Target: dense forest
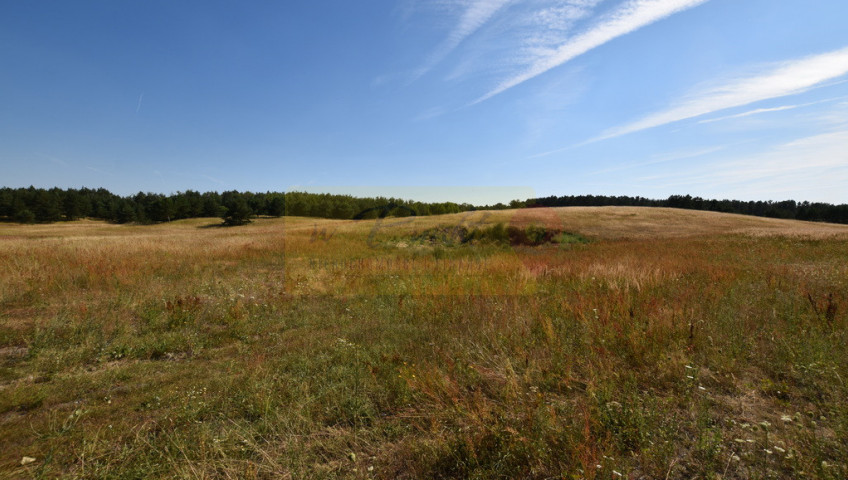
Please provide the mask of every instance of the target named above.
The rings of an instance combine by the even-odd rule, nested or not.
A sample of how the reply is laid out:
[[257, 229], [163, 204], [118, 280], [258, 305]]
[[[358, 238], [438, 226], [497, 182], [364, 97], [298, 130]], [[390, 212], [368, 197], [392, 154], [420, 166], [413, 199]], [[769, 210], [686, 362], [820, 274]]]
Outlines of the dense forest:
[[[64, 221], [85, 218], [101, 219], [117, 223], [156, 223], [188, 218], [205, 217], [223, 217], [226, 223], [235, 224], [243, 223], [253, 216], [306, 216], [337, 219], [372, 218], [389, 214], [395, 216], [448, 214], [477, 209], [474, 205], [448, 202], [438, 203], [427, 203], [384, 197], [363, 198], [346, 195], [318, 194], [299, 192], [276, 193], [272, 192], [262, 193], [227, 191], [222, 193], [187, 191], [168, 195], [140, 192], [132, 196], [122, 197], [103, 189], [43, 189], [31, 187], [18, 189], [0, 188], [0, 220], [27, 223]], [[507, 208], [504, 204], [493, 208]]]
[[481, 206], [448, 202], [426, 203], [394, 198], [378, 197], [365, 198], [342, 195], [289, 192], [285, 193], [271, 192], [262, 193], [227, 191], [222, 193], [187, 191], [168, 195], [140, 192], [132, 196], [121, 197], [103, 189], [45, 189], [30, 187], [26, 188], [0, 188], [0, 220], [25, 223], [65, 221], [86, 218], [101, 219], [117, 223], [155, 223], [195, 217], [221, 217], [227, 225], [244, 223], [254, 216], [305, 216], [342, 219], [374, 218], [379, 216], [436, 215], [483, 209], [497, 209], [565, 206], [631, 206], [668, 207], [723, 212], [768, 217], [848, 224], [848, 205], [786, 201], [775, 202], [767, 201], [708, 200], [697, 197], [674, 195], [662, 200], [622, 196], [555, 196]]

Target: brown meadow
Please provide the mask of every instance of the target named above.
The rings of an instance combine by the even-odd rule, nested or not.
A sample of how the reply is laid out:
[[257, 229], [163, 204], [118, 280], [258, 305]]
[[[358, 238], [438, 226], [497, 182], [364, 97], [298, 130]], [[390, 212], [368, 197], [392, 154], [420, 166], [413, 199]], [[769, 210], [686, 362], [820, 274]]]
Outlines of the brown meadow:
[[[301, 218], [260, 219], [244, 227], [218, 228], [215, 219], [189, 220], [151, 226], [123, 226], [90, 221], [31, 226], [0, 224], [0, 476], [15, 478], [631, 478], [848, 478], [848, 227], [682, 210], [613, 207], [541, 209], [363, 221], [341, 221]], [[522, 229], [536, 224], [575, 235], [556, 243], [531, 246], [425, 238], [420, 233], [488, 227], [499, 222]]]

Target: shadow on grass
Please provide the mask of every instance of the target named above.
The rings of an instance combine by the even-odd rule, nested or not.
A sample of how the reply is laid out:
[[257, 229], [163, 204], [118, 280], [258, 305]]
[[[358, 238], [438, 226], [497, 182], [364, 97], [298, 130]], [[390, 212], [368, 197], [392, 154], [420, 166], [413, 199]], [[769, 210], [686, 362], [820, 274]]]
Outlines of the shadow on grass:
[[234, 224], [225, 222], [201, 225], [196, 228], [203, 229], [224, 228], [228, 228], [244, 226], [254, 223], [251, 221], [247, 222], [239, 223]]
[[229, 228], [232, 225], [228, 225], [222, 222], [219, 223], [215, 223], [197, 226], [196, 228], [203, 229], [225, 228]]

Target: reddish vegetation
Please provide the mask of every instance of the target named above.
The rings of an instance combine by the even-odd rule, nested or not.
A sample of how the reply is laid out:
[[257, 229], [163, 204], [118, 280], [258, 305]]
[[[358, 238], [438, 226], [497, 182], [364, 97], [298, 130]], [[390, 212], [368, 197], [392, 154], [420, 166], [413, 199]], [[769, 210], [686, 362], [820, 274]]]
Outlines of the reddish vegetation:
[[[86, 221], [57, 225], [0, 227], [0, 476], [260, 478], [620, 478], [770, 478], [845, 478], [848, 474], [848, 329], [848, 227], [665, 209], [572, 208], [503, 212], [364, 222], [285, 218], [230, 229], [198, 228], [218, 220], [186, 221], [154, 226], [118, 226]], [[454, 230], [488, 232], [500, 222], [521, 232], [569, 232], [582, 241], [542, 242], [537, 247], [490, 241], [497, 232], [465, 242], [421, 233]]]

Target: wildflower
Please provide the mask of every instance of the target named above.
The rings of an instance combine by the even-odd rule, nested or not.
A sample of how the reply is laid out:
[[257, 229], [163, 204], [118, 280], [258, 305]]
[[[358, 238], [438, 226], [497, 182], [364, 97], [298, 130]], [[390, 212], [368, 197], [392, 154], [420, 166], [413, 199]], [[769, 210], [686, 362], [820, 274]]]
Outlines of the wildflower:
[[784, 422], [792, 422], [793, 420], [793, 418], [788, 415], [785, 414], [781, 416], [781, 420]]

